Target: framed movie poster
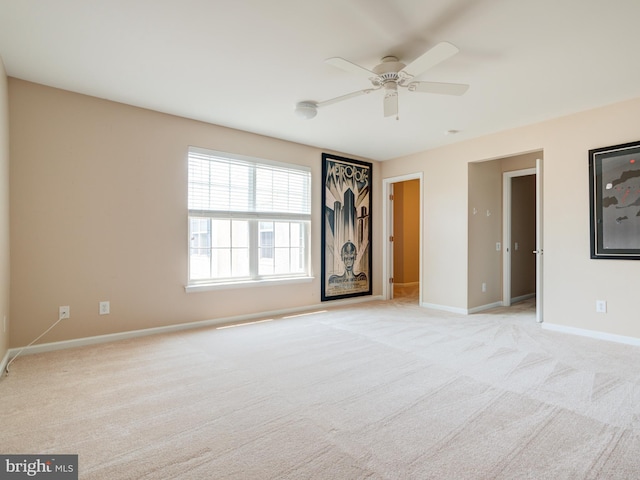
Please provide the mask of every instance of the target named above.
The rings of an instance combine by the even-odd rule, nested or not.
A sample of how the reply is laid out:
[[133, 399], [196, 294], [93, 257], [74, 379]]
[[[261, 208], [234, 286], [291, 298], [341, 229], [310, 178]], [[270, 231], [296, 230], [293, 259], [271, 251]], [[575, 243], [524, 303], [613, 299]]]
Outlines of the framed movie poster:
[[640, 141], [625, 144], [589, 150], [591, 236], [591, 259], [640, 259]]
[[329, 154], [322, 153], [322, 177], [323, 181], [322, 194], [322, 217], [321, 274], [321, 301], [340, 299], [355, 296], [371, 295], [372, 252], [371, 207], [372, 164]]

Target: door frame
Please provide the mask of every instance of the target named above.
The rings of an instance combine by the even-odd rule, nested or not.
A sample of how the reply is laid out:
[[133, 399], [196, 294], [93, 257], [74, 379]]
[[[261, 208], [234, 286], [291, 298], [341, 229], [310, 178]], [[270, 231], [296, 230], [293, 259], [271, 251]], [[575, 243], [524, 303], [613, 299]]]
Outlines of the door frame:
[[502, 302], [503, 306], [511, 306], [511, 233], [512, 191], [512, 179], [516, 177], [535, 175], [536, 179], [536, 249], [532, 252], [536, 257], [536, 321], [542, 323], [542, 299], [543, 295], [542, 286], [542, 233], [543, 227], [542, 204], [542, 159], [536, 159], [536, 167], [507, 172], [503, 172], [503, 232], [502, 236], [503, 254], [503, 297]]
[[382, 289], [382, 293], [383, 299], [388, 300], [393, 299], [393, 289], [389, 279], [393, 276], [393, 242], [389, 239], [393, 234], [393, 201], [391, 197], [394, 184], [412, 180], [419, 180], [419, 259], [419, 305], [422, 305], [423, 291], [422, 293], [423, 277], [423, 208], [424, 195], [423, 186], [423, 171], [395, 177], [391, 177], [383, 179], [383, 200], [384, 207], [382, 212], [383, 238], [384, 246], [383, 250], [382, 275], [383, 282]]

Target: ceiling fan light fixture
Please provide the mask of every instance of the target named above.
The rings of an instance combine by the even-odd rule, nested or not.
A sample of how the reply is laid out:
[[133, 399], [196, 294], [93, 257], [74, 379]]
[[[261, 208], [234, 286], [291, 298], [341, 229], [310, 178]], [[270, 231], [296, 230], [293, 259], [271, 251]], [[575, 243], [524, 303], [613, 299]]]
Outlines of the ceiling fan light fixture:
[[309, 120], [313, 118], [317, 115], [317, 105], [315, 102], [307, 101], [297, 102], [294, 112], [297, 117], [305, 120]]

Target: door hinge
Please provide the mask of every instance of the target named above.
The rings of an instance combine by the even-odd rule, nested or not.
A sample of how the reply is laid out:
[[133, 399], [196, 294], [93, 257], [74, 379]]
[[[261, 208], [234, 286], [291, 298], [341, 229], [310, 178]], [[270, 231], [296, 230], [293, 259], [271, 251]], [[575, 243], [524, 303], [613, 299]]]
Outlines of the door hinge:
[[389, 280], [389, 284], [393, 284], [394, 282], [394, 281], [393, 277], [390, 277]]
[[389, 237], [389, 242], [393, 242], [394, 240], [394, 236], [392, 235], [390, 236]]
[[394, 200], [394, 195], [392, 194], [389, 195], [389, 200], [392, 201]]

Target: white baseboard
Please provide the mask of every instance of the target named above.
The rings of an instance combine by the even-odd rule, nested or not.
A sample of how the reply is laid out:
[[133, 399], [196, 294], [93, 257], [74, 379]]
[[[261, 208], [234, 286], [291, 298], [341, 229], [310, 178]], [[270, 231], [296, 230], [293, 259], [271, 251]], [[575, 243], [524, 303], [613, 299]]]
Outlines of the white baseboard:
[[600, 340], [604, 340], [619, 343], [636, 346], [640, 346], [640, 338], [624, 336], [597, 331], [561, 325], [544, 322], [541, 325], [543, 329], [575, 335], [583, 336]]
[[445, 311], [464, 315], [468, 314], [468, 310], [460, 308], [443, 305], [429, 303], [423, 302], [421, 305], [422, 307], [437, 310]]
[[489, 304], [480, 306], [467, 309], [435, 304], [427, 303], [422, 303], [421, 306], [427, 308], [455, 313], [463, 315], [467, 315], [477, 313], [499, 307], [503, 306], [503, 302], [499, 301]]
[[296, 313], [307, 312], [320, 309], [325, 309], [334, 306], [367, 302], [382, 299], [382, 295], [368, 296], [351, 299], [339, 300], [301, 307], [264, 312], [193, 322], [109, 334], [34, 345], [25, 348], [21, 347], [9, 349], [1, 365], [4, 371], [6, 363], [23, 349], [21, 355], [33, 354], [110, 342], [151, 335], [167, 333], [199, 328], [235, 324], [270, 317], [280, 317]]
[[478, 313], [483, 311], [492, 309], [503, 306], [503, 302], [502, 301], [498, 301], [493, 303], [472, 308], [467, 310], [468, 315], [469, 314]]
[[527, 294], [515, 297], [510, 299], [511, 304], [517, 303], [522, 301], [527, 300], [536, 296], [536, 293], [529, 293], [531, 294]]
[[7, 365], [10, 359], [10, 350], [8, 350], [0, 363], [0, 376], [2, 376], [5, 371]]

